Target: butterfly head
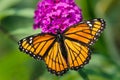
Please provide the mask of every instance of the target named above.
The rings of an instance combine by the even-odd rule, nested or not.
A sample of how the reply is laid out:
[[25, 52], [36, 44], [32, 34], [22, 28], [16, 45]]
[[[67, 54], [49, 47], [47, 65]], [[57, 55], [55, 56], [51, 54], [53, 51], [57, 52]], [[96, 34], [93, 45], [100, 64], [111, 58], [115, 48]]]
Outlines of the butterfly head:
[[56, 34], [62, 34], [62, 31], [59, 29], [57, 29], [56, 32]]

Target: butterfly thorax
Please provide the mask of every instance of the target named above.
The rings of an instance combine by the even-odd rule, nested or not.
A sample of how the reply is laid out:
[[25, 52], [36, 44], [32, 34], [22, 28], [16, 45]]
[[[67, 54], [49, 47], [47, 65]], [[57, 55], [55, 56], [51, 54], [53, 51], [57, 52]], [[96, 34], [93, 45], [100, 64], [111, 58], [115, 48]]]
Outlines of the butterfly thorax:
[[63, 39], [63, 35], [62, 34], [58, 32], [57, 34], [57, 38], [58, 42], [61, 42]]

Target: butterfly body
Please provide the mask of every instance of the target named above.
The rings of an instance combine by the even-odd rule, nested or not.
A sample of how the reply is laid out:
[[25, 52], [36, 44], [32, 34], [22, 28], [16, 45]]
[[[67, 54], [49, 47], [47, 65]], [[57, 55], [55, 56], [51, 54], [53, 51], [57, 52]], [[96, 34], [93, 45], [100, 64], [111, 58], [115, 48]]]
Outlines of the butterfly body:
[[64, 38], [63, 34], [58, 31], [56, 35], [57, 36], [56, 39], [60, 46], [60, 49], [65, 60], [67, 63], [67, 52], [64, 42], [65, 36]]
[[62, 75], [70, 69], [74, 70], [78, 70], [78, 69], [83, 67], [83, 66], [89, 62], [90, 56], [90, 46], [94, 44], [94, 43], [100, 35], [100, 34], [103, 30], [105, 27], [105, 23], [103, 19], [92, 19], [94, 20], [84, 21], [76, 25], [70, 27], [65, 30], [64, 32], [60, 33], [59, 29], [58, 32], [56, 34], [48, 33], [42, 33], [35, 35], [30, 36], [23, 39], [19, 41], [19, 49], [24, 52], [28, 54], [36, 59], [41, 59], [46, 63], [48, 70], [49, 71], [54, 74], [58, 75]]

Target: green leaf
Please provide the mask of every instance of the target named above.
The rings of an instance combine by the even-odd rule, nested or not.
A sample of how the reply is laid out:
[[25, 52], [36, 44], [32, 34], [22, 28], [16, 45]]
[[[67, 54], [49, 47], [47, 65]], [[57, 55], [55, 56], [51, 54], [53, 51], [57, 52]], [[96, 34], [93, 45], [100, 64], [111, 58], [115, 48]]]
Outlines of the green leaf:
[[0, 12], [13, 6], [19, 3], [21, 0], [0, 0]]
[[5, 17], [12, 16], [16, 16], [28, 18], [32, 18], [33, 16], [34, 10], [31, 8], [25, 8], [23, 9], [18, 9], [20, 10], [15, 9], [11, 9], [5, 10], [0, 13], [0, 20], [4, 19]]

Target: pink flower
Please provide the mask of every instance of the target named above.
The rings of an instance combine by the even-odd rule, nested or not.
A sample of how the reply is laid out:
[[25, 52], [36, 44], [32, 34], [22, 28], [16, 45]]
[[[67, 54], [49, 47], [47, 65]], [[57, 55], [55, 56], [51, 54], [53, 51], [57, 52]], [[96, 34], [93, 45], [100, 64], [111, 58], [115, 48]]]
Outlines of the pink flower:
[[53, 33], [55, 34], [58, 30], [62, 32], [61, 33], [68, 27], [73, 25], [81, 21], [82, 21], [82, 16], [81, 9], [75, 4], [74, 0], [42, 0], [42, 1], [38, 3], [37, 8], [35, 11], [34, 16], [34, 29], [41, 28], [43, 33]]

